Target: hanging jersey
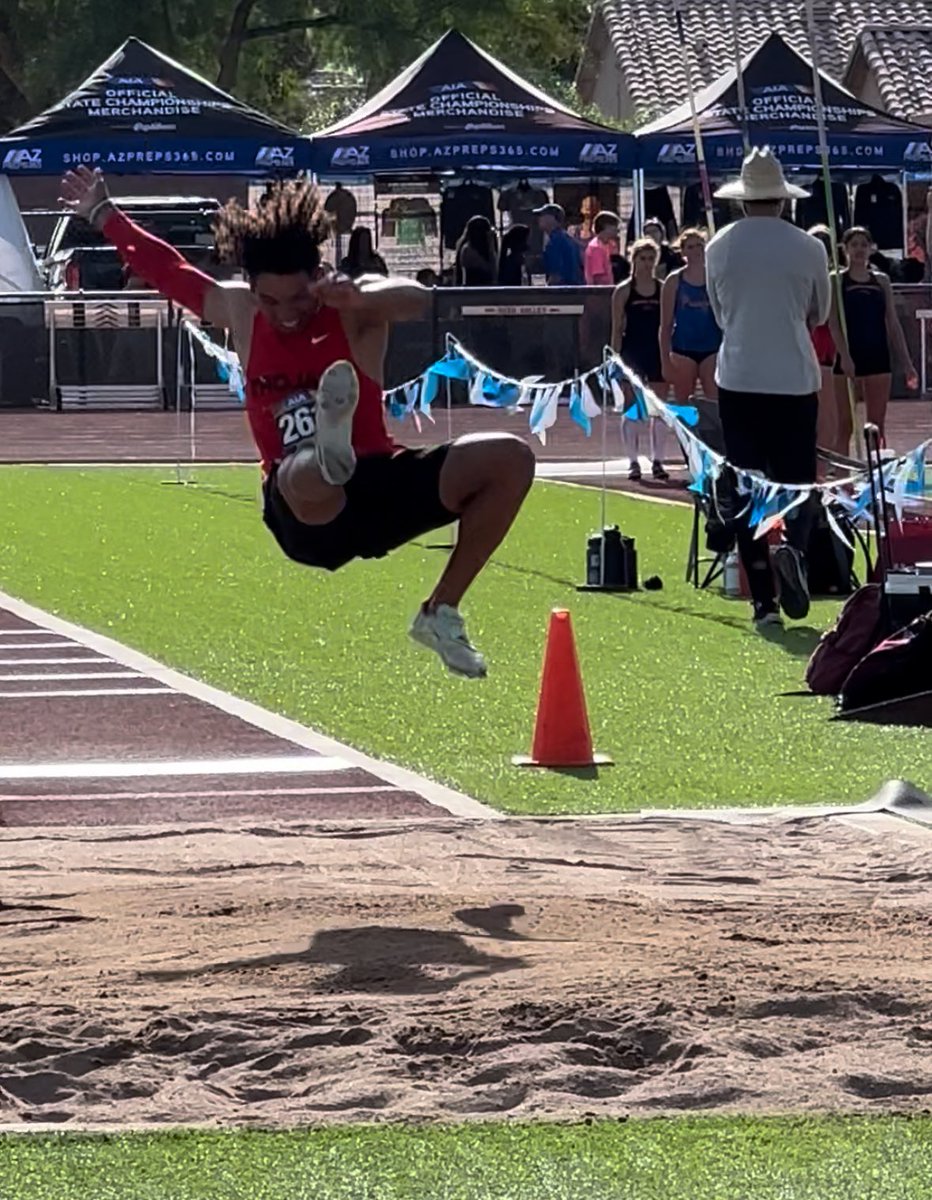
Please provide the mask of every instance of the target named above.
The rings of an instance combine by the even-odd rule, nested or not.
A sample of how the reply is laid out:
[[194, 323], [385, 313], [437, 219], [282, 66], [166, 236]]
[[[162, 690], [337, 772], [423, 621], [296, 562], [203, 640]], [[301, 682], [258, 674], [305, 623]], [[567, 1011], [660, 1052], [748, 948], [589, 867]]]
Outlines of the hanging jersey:
[[316, 392], [321, 375], [328, 366], [341, 359], [353, 362], [359, 378], [359, 400], [353, 422], [352, 441], [357, 457], [394, 453], [396, 447], [386, 429], [381, 385], [362, 372], [356, 364], [339, 314], [334, 308], [322, 307], [305, 329], [293, 333], [275, 329], [260, 312], [256, 314], [246, 372], [246, 414], [265, 472], [313, 435], [315, 426]]

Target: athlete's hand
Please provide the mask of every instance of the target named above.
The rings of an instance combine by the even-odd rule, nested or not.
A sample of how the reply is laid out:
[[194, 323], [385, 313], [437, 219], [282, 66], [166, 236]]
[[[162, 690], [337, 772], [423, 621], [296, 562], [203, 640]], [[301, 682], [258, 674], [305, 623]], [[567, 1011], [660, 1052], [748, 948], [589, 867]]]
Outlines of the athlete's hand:
[[911, 391], [916, 391], [919, 387], [919, 376], [914, 366], [910, 365], [905, 380], [907, 389]]
[[855, 366], [849, 353], [842, 353], [839, 355], [842, 374], [849, 379], [855, 379]]
[[319, 297], [322, 304], [340, 310], [351, 310], [361, 308], [365, 303], [363, 294], [358, 284], [352, 279], [344, 275], [334, 274], [324, 278], [314, 285], [314, 289]]
[[97, 170], [93, 172], [84, 166], [79, 166], [76, 171], [68, 171], [61, 181], [61, 195], [58, 200], [72, 212], [81, 217], [87, 219], [94, 208], [108, 199], [108, 192], [101, 172]]

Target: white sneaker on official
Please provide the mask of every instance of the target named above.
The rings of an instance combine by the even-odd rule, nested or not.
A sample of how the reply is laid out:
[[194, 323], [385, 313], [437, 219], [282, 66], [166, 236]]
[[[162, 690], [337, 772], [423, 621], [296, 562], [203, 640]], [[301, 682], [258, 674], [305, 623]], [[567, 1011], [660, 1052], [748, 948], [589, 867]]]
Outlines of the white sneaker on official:
[[487, 667], [483, 657], [470, 642], [467, 636], [463, 619], [456, 608], [448, 605], [439, 605], [433, 610], [420, 609], [408, 631], [414, 640], [435, 651], [451, 672], [470, 678], [484, 678], [487, 674]]
[[352, 443], [352, 427], [359, 396], [359, 382], [355, 368], [347, 360], [340, 360], [330, 365], [323, 373], [318, 386], [315, 411], [316, 425], [314, 444], [315, 460], [324, 480], [335, 486], [342, 486], [352, 477], [356, 464], [356, 458]]

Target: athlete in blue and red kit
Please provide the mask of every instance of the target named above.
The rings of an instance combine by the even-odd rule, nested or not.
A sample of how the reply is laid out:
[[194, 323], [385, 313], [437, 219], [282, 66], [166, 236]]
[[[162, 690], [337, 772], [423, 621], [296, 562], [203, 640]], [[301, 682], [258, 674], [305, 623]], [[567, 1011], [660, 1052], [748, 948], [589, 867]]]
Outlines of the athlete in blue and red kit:
[[243, 270], [247, 283], [221, 284], [194, 268], [173, 248], [139, 228], [110, 200], [102, 175], [80, 167], [62, 180], [62, 202], [102, 231], [133, 270], [166, 297], [215, 326], [229, 330], [246, 378], [246, 410], [263, 468], [264, 520], [286, 555], [304, 565], [334, 570], [357, 558], [375, 558], [430, 531], [458, 521], [456, 545], [435, 588], [415, 617], [409, 632], [415, 640], [435, 650], [451, 672], [471, 677], [486, 675], [485, 660], [468, 639], [458, 608], [463, 596], [510, 528], [534, 479], [534, 454], [523, 440], [508, 434], [476, 434], [422, 451], [396, 446], [385, 427], [382, 378], [390, 322], [421, 315], [430, 293], [406, 279], [374, 277], [352, 281], [323, 270], [319, 251], [331, 228], [317, 188], [305, 182], [276, 185], [254, 213], [231, 201], [218, 216], [216, 231], [218, 252]]

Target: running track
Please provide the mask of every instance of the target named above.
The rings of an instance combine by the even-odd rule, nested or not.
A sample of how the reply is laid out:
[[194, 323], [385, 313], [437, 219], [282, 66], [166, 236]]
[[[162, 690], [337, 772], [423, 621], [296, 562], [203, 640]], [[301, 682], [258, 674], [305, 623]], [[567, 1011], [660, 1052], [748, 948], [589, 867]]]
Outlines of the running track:
[[470, 799], [403, 770], [370, 759], [298, 725], [165, 668], [111, 640], [67, 624], [0, 593], [0, 829], [19, 826], [194, 824], [232, 818], [288, 821], [495, 815]]
[[[190, 455], [188, 414], [164, 412], [66, 412], [11, 410], [0, 412], [0, 463], [111, 462], [184, 462]], [[467, 433], [491, 430], [516, 432], [527, 440], [542, 461], [593, 461], [603, 457], [599, 423], [588, 438], [563, 410], [544, 447], [529, 431], [527, 413], [510, 416], [490, 409], [463, 407], [453, 409], [449, 417], [445, 408], [435, 408], [435, 423], [424, 421], [420, 433], [411, 421], [390, 424], [393, 435], [407, 445], [424, 445]], [[242, 409], [198, 412], [196, 420], [196, 462], [256, 462], [256, 457]], [[892, 447], [905, 452], [932, 435], [932, 404], [926, 399], [893, 402], [888, 413], [888, 438]], [[607, 450], [609, 458], [623, 455], [618, 423], [609, 421]]]

